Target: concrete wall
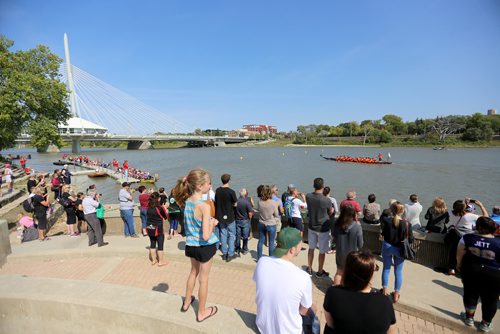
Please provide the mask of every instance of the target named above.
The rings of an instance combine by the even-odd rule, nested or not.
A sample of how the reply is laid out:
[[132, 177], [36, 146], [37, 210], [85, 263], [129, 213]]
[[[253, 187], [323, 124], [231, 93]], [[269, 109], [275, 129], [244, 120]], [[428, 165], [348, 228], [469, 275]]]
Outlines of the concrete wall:
[[8, 225], [7, 221], [2, 219], [1, 221], [0, 219], [0, 267], [2, 267], [7, 261], [7, 256], [12, 253], [11, 246], [9, 238], [9, 234]]
[[[421, 264], [430, 267], [446, 267], [448, 259], [448, 250], [444, 243], [444, 234], [428, 233], [414, 232], [415, 241], [412, 246], [416, 251], [416, 258], [413, 262]], [[376, 254], [380, 254], [381, 248], [381, 241], [379, 240], [380, 230], [380, 226], [361, 223], [363, 229], [364, 243], [364, 248], [369, 250]], [[114, 205], [113, 209], [106, 211], [107, 234], [114, 235], [123, 235], [123, 224], [119, 212]], [[134, 222], [137, 235], [141, 233], [141, 223], [139, 209], [134, 209]], [[251, 223], [252, 226], [251, 231], [252, 237], [258, 239], [259, 235], [258, 230], [258, 219], [255, 215]], [[307, 218], [304, 221], [304, 241], [308, 241], [307, 226]], [[286, 222], [283, 218], [282, 227], [288, 226]], [[164, 226], [164, 230], [167, 231], [169, 226], [167, 222]], [[179, 231], [183, 228], [179, 225]]]
[[182, 303], [182, 297], [161, 292], [88, 281], [81, 281], [2, 275], [0, 281], [0, 333], [73, 333], [77, 334], [100, 333], [118, 333], [122, 334], [143, 333], [153, 334], [176, 333], [256, 333], [255, 322], [255, 315], [223, 306], [218, 306], [219, 310], [216, 316], [201, 323], [196, 322], [197, 300], [188, 312], [182, 314], [179, 310]]

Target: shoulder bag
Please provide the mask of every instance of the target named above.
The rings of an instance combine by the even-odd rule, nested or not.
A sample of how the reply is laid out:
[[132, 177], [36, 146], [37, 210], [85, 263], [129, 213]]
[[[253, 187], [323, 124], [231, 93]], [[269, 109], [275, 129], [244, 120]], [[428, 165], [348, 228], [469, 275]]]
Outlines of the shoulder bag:
[[412, 247], [411, 249], [410, 238], [409, 233], [410, 227], [408, 222], [406, 222], [406, 236], [402, 242], [401, 248], [400, 252], [402, 257], [407, 260], [414, 260], [416, 256], [416, 252]]

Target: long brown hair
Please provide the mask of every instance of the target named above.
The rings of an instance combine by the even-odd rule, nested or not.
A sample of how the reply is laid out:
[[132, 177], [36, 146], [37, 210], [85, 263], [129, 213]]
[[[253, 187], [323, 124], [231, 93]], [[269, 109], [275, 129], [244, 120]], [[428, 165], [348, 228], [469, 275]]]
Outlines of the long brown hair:
[[393, 216], [393, 221], [394, 227], [398, 228], [401, 218], [402, 213], [403, 215], [404, 210], [404, 206], [401, 202], [397, 201], [391, 205], [390, 209]]
[[352, 223], [356, 218], [356, 212], [354, 208], [350, 205], [343, 205], [340, 210], [340, 214], [336, 222], [335, 223], [340, 229], [345, 231]]
[[159, 197], [159, 193], [158, 192], [154, 192], [150, 194], [148, 201], [148, 207], [151, 208], [159, 207], [160, 205]]
[[187, 176], [181, 178], [177, 180], [177, 184], [172, 191], [172, 196], [173, 194], [175, 200], [180, 206], [184, 206], [187, 199], [195, 192], [197, 188], [210, 180], [209, 172], [201, 168], [197, 168], [190, 171]]

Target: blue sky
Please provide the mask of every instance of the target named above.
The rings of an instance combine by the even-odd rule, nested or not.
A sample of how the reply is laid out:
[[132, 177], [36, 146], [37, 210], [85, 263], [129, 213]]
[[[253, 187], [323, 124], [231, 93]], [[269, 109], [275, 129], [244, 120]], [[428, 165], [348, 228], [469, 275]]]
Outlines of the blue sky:
[[0, 4], [0, 32], [15, 41], [15, 49], [27, 49], [39, 44], [46, 44], [58, 55], [63, 56], [63, 33], [68, 33], [73, 64], [148, 104], [176, 118], [190, 129], [199, 128], [233, 129], [249, 123], [277, 125], [279, 130], [291, 130], [302, 124], [320, 123], [332, 125], [352, 120], [377, 119], [388, 113], [400, 114], [406, 121], [419, 117], [430, 118], [440, 115], [484, 112], [491, 107], [500, 110], [500, 0], [388, 1], [380, 0], [312, 1], [194, 1], [50, 1], [2, 0]]

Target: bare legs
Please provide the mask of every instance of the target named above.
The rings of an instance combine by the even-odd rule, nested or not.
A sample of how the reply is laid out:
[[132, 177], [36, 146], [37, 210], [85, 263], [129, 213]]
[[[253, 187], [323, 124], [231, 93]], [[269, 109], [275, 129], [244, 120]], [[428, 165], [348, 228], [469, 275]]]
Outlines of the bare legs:
[[185, 310], [189, 306], [197, 278], [199, 283], [198, 300], [199, 298], [198, 308], [197, 319], [202, 320], [209, 316], [212, 310], [206, 308], [206, 303], [208, 292], [208, 281], [209, 275], [213, 260], [203, 263], [201, 263], [192, 258], [191, 259], [191, 270], [189, 274], [188, 279], [186, 283], [186, 291], [184, 303], [183, 307]]
[[[318, 273], [322, 273], [325, 260], [325, 254], [321, 254], [320, 252], [318, 259]], [[314, 249], [309, 249], [308, 252], [308, 269], [312, 269], [313, 262], [314, 258]]]
[[337, 267], [337, 271], [334, 277], [333, 284], [334, 285], [340, 285], [342, 280], [343, 270], [343, 269]]

